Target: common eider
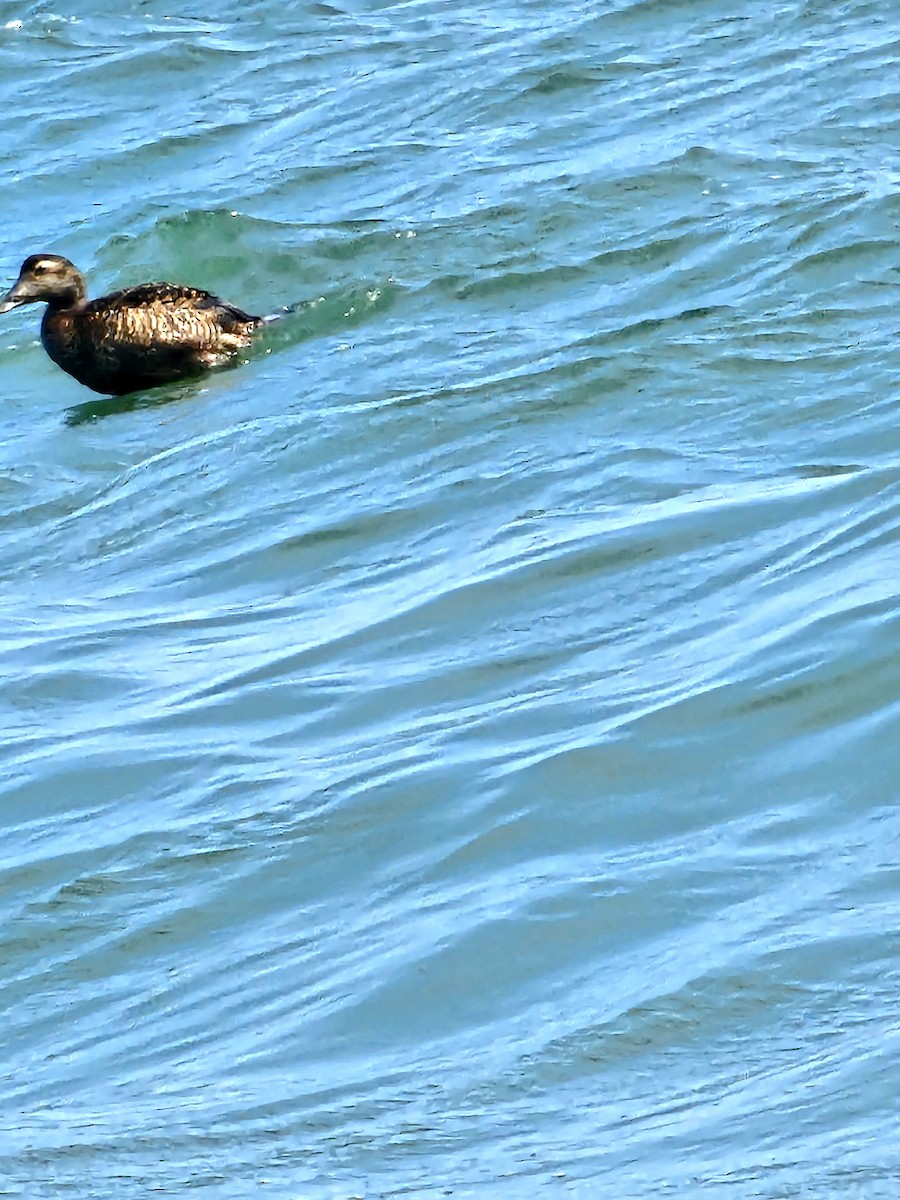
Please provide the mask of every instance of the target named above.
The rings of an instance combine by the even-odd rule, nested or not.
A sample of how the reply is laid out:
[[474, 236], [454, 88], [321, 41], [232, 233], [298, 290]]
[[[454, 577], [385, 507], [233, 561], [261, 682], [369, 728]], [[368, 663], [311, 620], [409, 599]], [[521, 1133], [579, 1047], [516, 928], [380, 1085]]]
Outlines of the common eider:
[[253, 332], [266, 322], [264, 318], [253, 316], [203, 290], [160, 282], [135, 285], [89, 302], [83, 276], [68, 259], [54, 254], [37, 254], [26, 258], [15, 283], [0, 300], [0, 315], [26, 303], [43, 302], [47, 305], [41, 324], [41, 340], [50, 359], [79, 382], [102, 394], [122, 395], [199, 375], [210, 369], [226, 365], [251, 344]]

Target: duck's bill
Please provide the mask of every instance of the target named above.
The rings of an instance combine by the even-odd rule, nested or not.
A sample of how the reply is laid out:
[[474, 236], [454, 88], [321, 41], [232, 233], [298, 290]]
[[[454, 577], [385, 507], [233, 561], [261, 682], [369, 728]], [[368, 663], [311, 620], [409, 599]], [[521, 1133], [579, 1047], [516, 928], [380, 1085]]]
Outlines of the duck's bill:
[[0, 315], [1, 315], [27, 302], [25, 297], [16, 296], [13, 291], [11, 291], [0, 297]]

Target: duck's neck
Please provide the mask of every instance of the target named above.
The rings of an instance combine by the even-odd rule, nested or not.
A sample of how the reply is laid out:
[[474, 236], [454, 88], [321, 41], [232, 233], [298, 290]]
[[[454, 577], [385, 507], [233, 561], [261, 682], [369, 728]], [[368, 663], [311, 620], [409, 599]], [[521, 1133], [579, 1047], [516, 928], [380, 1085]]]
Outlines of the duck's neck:
[[83, 279], [79, 277], [77, 280], [73, 279], [64, 287], [51, 296], [45, 298], [49, 309], [53, 311], [58, 311], [82, 308], [86, 303], [86, 291]]

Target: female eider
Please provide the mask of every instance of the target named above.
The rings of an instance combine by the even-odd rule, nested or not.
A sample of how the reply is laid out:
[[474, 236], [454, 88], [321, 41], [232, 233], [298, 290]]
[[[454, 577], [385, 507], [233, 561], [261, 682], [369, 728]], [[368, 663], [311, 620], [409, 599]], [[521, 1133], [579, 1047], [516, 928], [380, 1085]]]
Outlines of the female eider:
[[226, 365], [251, 343], [253, 333], [265, 320], [251, 315], [202, 290], [165, 283], [149, 283], [127, 288], [88, 302], [83, 276], [68, 259], [54, 254], [36, 254], [25, 259], [17, 281], [0, 300], [0, 315], [26, 303], [43, 302], [47, 305], [41, 324], [41, 341], [50, 358], [79, 382], [100, 393], [120, 395], [199, 375], [210, 369]]

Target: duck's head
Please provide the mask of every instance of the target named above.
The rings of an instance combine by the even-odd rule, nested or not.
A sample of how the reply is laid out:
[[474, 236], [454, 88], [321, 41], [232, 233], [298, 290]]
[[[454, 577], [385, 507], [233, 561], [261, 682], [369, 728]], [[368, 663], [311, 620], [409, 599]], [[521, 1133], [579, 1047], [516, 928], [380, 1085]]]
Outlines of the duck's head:
[[37, 254], [28, 257], [22, 265], [18, 278], [13, 286], [0, 299], [0, 315], [26, 303], [45, 302], [54, 307], [68, 307], [85, 299], [85, 287], [82, 275], [68, 259], [54, 254]]

